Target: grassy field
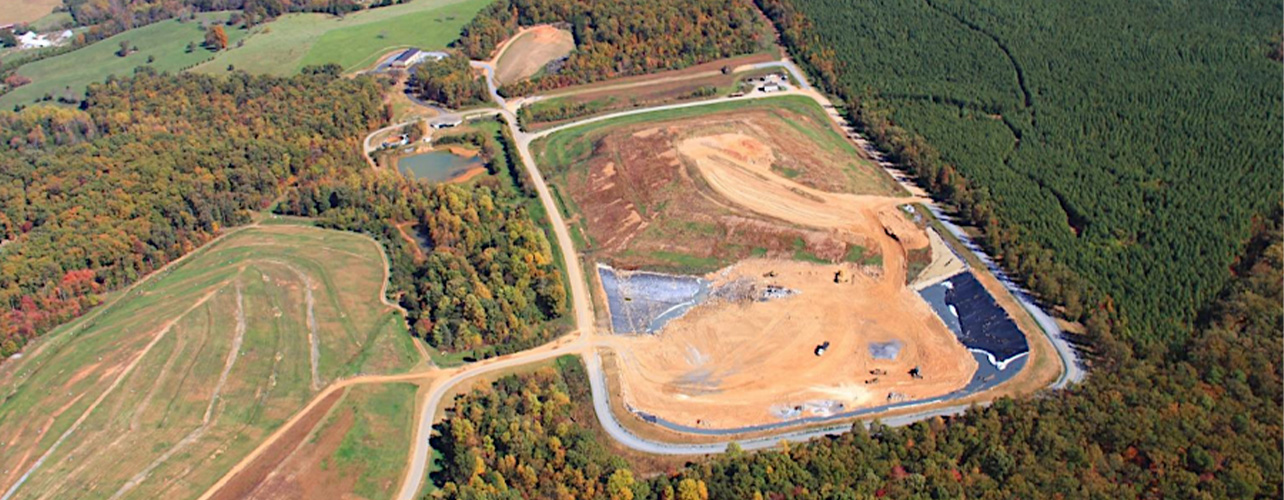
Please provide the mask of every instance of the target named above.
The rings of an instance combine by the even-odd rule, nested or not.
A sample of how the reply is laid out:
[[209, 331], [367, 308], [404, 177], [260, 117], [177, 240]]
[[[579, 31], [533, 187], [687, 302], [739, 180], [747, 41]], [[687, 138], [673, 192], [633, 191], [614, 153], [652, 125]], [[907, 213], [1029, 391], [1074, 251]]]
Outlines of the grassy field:
[[[159, 71], [177, 72], [212, 57], [213, 53], [199, 46], [203, 42], [205, 31], [198, 22], [181, 23], [175, 20], [168, 20], [125, 32], [71, 52], [21, 66], [16, 73], [30, 78], [33, 82], [0, 96], [0, 108], [7, 109], [19, 104], [30, 104], [48, 94], [56, 98], [68, 93], [79, 98], [89, 84], [104, 81], [109, 75], [126, 76], [132, 74], [135, 68], [149, 66]], [[228, 13], [207, 13], [196, 16], [198, 21], [226, 21]], [[122, 58], [116, 54], [123, 40], [139, 50]], [[243, 30], [228, 29], [229, 44], [234, 45], [245, 35]], [[190, 53], [186, 52], [187, 44], [195, 41], [198, 47]]]
[[106, 309], [50, 333], [0, 370], [0, 386], [5, 388], [0, 408], [0, 433], [9, 437], [0, 449], [0, 487], [9, 489], [22, 474], [32, 471], [14, 498], [194, 498], [330, 382], [357, 373], [401, 373], [419, 362], [402, 320], [379, 300], [384, 266], [375, 242], [356, 234], [282, 224], [242, 230], [194, 254], [189, 261], [138, 286]]
[[[29, 28], [38, 32], [42, 32], [56, 29], [73, 27], [75, 25], [74, 21], [69, 12], [52, 12], [28, 24]], [[59, 4], [62, 2], [54, 2]]]
[[[593, 142], [614, 128], [640, 123], [665, 121], [698, 116], [718, 112], [750, 109], [781, 108], [802, 114], [822, 123], [829, 123], [829, 119], [815, 102], [805, 97], [797, 96], [781, 96], [762, 99], [745, 99], [731, 100], [707, 105], [663, 110], [620, 117], [596, 122], [564, 130], [539, 139], [531, 145], [532, 153], [540, 163], [542, 169], [557, 171], [570, 166], [575, 160], [589, 154]], [[857, 157], [860, 155], [856, 147], [831, 128], [811, 127], [790, 123], [793, 127], [806, 135], [821, 147]]]
[[14, 23], [32, 22], [50, 14], [54, 8], [62, 4], [61, 0], [6, 0], [1, 4], [4, 8], [0, 8], [0, 25]]
[[243, 45], [224, 52], [209, 62], [197, 67], [195, 71], [210, 73], [226, 72], [229, 65], [256, 74], [290, 75], [307, 65], [337, 63], [349, 71], [373, 64], [380, 55], [394, 49], [413, 46], [427, 50], [439, 50], [458, 37], [461, 27], [491, 0], [415, 0], [404, 4], [361, 11], [341, 18], [323, 14], [310, 13], [285, 15], [270, 23], [253, 28]]
[[342, 397], [309, 434], [305, 441], [293, 446], [284, 461], [243, 497], [249, 500], [275, 500], [301, 498], [354, 498], [375, 499], [392, 498], [404, 470], [414, 429], [415, 397], [418, 386], [410, 383], [357, 384], [347, 389]]
[[354, 423], [346, 432], [337, 450], [324, 464], [341, 471], [350, 470], [358, 474], [355, 486], [351, 491], [362, 498], [386, 498], [392, 496], [404, 469], [414, 428], [414, 405], [417, 386], [405, 383], [363, 385], [352, 388], [340, 410], [352, 413]]

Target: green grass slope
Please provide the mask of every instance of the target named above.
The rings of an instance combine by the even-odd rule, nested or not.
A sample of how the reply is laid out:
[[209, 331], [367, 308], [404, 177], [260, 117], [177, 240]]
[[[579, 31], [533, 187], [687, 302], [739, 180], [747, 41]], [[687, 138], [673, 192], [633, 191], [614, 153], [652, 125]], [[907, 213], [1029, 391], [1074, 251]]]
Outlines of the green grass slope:
[[194, 70], [209, 73], [226, 72], [229, 66], [257, 74], [290, 75], [307, 65], [337, 63], [349, 71], [371, 64], [382, 54], [397, 48], [414, 46], [428, 50], [441, 50], [458, 36], [461, 27], [491, 0], [415, 0], [404, 4], [361, 11], [341, 18], [328, 15], [311, 13], [285, 15], [272, 22], [252, 29], [243, 46], [234, 47]]
[[330, 382], [361, 373], [397, 373], [419, 362], [401, 317], [379, 301], [384, 266], [377, 245], [365, 236], [301, 226], [277, 225], [246, 229], [197, 252], [191, 260], [143, 284], [104, 309], [56, 330], [0, 369], [0, 433], [10, 437], [0, 451], [0, 489], [9, 489], [22, 473], [31, 473], [14, 498], [195, 498]]
[[[16, 73], [31, 79], [32, 83], [15, 89], [0, 96], [0, 108], [8, 109], [18, 104], [30, 104], [48, 94], [56, 98], [69, 93], [74, 97], [80, 97], [90, 83], [102, 82], [110, 75], [126, 76], [133, 73], [135, 68], [148, 65], [159, 71], [176, 72], [192, 66], [212, 57], [214, 53], [200, 47], [190, 53], [186, 52], [187, 43], [194, 42], [199, 46], [203, 42], [205, 32], [199, 21], [226, 21], [228, 13], [205, 13], [197, 16], [197, 22], [180, 23], [176, 20], [167, 20], [122, 33], [69, 53], [23, 65]], [[123, 40], [139, 50], [122, 58], [116, 54]], [[244, 30], [226, 29], [230, 44], [235, 45], [244, 35]], [[153, 62], [147, 63], [149, 57], [154, 58]]]

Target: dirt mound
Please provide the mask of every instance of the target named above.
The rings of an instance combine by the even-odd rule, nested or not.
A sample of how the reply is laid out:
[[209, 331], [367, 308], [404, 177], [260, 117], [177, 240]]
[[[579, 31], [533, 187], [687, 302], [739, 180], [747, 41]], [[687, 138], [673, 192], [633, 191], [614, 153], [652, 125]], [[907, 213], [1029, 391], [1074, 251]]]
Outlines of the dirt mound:
[[832, 227], [809, 228], [743, 207], [713, 188], [691, 156], [679, 152], [678, 144], [694, 137], [717, 136], [731, 130], [744, 130], [725, 148], [731, 156], [728, 161], [757, 162], [761, 171], [772, 174], [773, 165], [794, 172], [808, 172], [797, 177], [815, 177], [825, 187], [842, 190], [846, 185], [838, 164], [790, 133], [771, 133], [789, 127], [781, 116], [794, 116], [785, 111], [750, 110], [733, 114], [713, 114], [691, 119], [616, 129], [594, 141], [592, 155], [563, 176], [554, 177], [578, 208], [589, 237], [589, 253], [622, 268], [704, 272], [749, 256], [793, 257], [801, 253], [832, 262], [841, 261], [853, 246], [865, 247], [867, 256], [877, 255], [878, 249], [857, 232], [835, 232]]
[[503, 50], [496, 65], [496, 78], [501, 86], [530, 78], [544, 68], [547, 63], [567, 56], [575, 47], [574, 37], [571, 32], [546, 25], [540, 25], [524, 31], [511, 40]]

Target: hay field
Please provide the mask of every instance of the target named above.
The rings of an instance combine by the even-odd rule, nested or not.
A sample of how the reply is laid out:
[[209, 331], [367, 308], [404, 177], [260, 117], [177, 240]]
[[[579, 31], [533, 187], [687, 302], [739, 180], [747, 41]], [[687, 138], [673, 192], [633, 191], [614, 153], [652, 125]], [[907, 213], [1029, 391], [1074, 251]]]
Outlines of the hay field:
[[335, 63], [350, 71], [370, 65], [388, 51], [412, 46], [427, 50], [441, 50], [458, 37], [460, 30], [489, 0], [412, 0], [407, 3], [359, 11], [340, 18], [326, 14], [312, 13], [286, 14], [271, 22], [252, 29], [244, 44], [221, 53], [211, 61], [196, 67], [194, 71], [205, 73], [226, 73], [228, 65], [255, 74], [290, 75], [309, 65]]
[[[147, 66], [159, 71], [177, 72], [213, 57], [214, 53], [200, 46], [204, 39], [205, 29], [201, 27], [201, 22], [224, 22], [230, 16], [226, 12], [198, 13], [195, 21], [184, 23], [173, 20], [167, 20], [124, 32], [71, 52], [23, 65], [17, 70], [17, 74], [30, 78], [32, 82], [0, 96], [0, 108], [9, 109], [18, 104], [28, 105], [48, 94], [55, 98], [69, 93], [76, 98], [81, 98], [88, 84], [104, 82], [109, 74], [123, 77], [133, 74], [135, 68]], [[245, 30], [227, 28], [229, 43], [233, 46], [245, 36]], [[139, 49], [123, 58], [116, 55], [122, 40]], [[195, 43], [198, 47], [190, 53], [185, 50], [189, 43]]]
[[10, 491], [24, 477], [13, 498], [195, 498], [263, 439], [303, 406], [327, 383], [355, 374], [404, 372], [419, 361], [400, 315], [379, 300], [385, 268], [377, 244], [359, 235], [290, 224], [246, 228], [196, 252], [188, 261], [137, 286], [106, 309], [52, 332], [0, 370], [0, 386], [6, 387], [0, 407], [0, 434], [6, 437], [0, 449], [0, 487]]
[[0, 25], [14, 23], [30, 23], [52, 13], [54, 9], [63, 3], [59, 0], [6, 0], [0, 10]]

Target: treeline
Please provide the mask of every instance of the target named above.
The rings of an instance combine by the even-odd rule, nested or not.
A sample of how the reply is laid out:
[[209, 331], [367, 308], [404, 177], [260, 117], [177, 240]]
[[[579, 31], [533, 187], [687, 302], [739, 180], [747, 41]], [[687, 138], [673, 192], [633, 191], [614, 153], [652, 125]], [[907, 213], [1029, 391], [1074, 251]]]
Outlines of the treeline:
[[499, 0], [482, 10], [465, 28], [455, 46], [472, 59], [488, 59], [500, 42], [516, 33], [519, 27], [550, 23], [568, 23], [577, 45], [563, 67], [555, 73], [505, 86], [501, 91], [506, 95], [523, 95], [538, 91], [619, 77], [676, 69], [761, 50], [770, 43], [764, 24], [747, 0]]
[[520, 107], [517, 112], [517, 117], [522, 127], [529, 130], [530, 125], [534, 124], [560, 121], [590, 115], [598, 112], [611, 103], [603, 100], [577, 101], [571, 98], [554, 98], [539, 101]]
[[1071, 389], [1020, 402], [1006, 398], [951, 419], [935, 418], [901, 428], [855, 425], [850, 433], [758, 453], [730, 452], [645, 480], [589, 439], [594, 416], [586, 378], [577, 358], [559, 361], [559, 370], [507, 377], [457, 398], [455, 409], [438, 427], [432, 445], [444, 454], [443, 469], [434, 479], [442, 489], [428, 498], [494, 499], [507, 498], [691, 499], [973, 498], [1279, 498], [1284, 477], [1282, 406], [1284, 388], [1278, 351], [1284, 337], [1281, 283], [1284, 279], [1284, 255], [1279, 214], [1261, 229], [1237, 270], [1240, 276], [1181, 345], [1155, 360], [1122, 359], [1110, 376], [1097, 376]]
[[211, 239], [221, 228], [246, 222], [250, 212], [268, 206], [288, 180], [311, 178], [360, 165], [359, 136], [383, 120], [379, 87], [368, 78], [340, 79], [312, 68], [290, 79], [237, 74], [219, 78], [197, 75], [160, 75], [142, 68], [133, 76], [90, 86], [82, 110], [32, 105], [19, 113], [0, 112], [0, 254], [0, 352], [7, 357], [33, 337], [77, 315], [98, 301], [99, 293], [119, 289]]
[[[567, 307], [567, 293], [542, 230], [531, 219], [514, 194], [481, 186], [469, 188], [448, 184], [428, 185], [388, 171], [310, 183], [291, 191], [277, 209], [282, 213], [319, 218], [323, 227], [369, 233], [380, 239], [388, 250], [392, 268], [389, 292], [407, 310], [412, 331], [438, 350], [471, 351], [476, 359], [518, 351], [546, 342], [558, 333], [548, 321], [561, 316]], [[427, 241], [426, 256], [420, 259], [397, 225], [412, 221]]]
[[626, 461], [608, 452], [597, 439], [590, 426], [595, 425], [587, 376], [579, 357], [566, 356], [556, 359], [554, 367], [542, 368], [532, 373], [506, 376], [487, 386], [480, 386], [456, 398], [449, 417], [437, 426], [431, 446], [442, 453], [441, 469], [430, 478], [441, 488], [424, 498], [498, 499], [514, 498], [642, 500], [652, 498], [674, 500], [707, 500], [711, 497], [704, 482], [694, 479], [671, 480], [666, 476], [650, 481], [634, 475]]
[[[1063, 306], [1067, 318], [1089, 321], [1093, 333], [1108, 338], [1119, 334], [1144, 352], [1163, 351], [1173, 340], [1158, 333], [1180, 334], [1221, 285], [1254, 216], [1268, 210], [1278, 194], [1279, 139], [1284, 133], [1280, 108], [1279, 64], [1268, 57], [1260, 43], [1278, 29], [1279, 5], [1254, 0], [1236, 14], [1213, 7], [1148, 9], [1135, 4], [1100, 1], [1072, 4], [887, 0], [877, 9], [860, 9], [840, 0], [756, 0], [780, 30], [785, 44], [823, 87], [847, 103], [852, 118], [883, 148], [910, 167], [931, 190], [952, 202], [986, 234], [981, 241], [1045, 301]], [[1034, 21], [1048, 15], [1064, 20], [1048, 27]], [[1190, 26], [1226, 26], [1192, 32]]]
[[428, 61], [416, 66], [408, 83], [409, 87], [422, 99], [438, 103], [448, 108], [457, 109], [486, 102], [489, 98], [489, 92], [483, 77], [470, 66], [468, 59], [457, 54], [453, 54], [439, 61]]
[[172, 18], [186, 19], [199, 12], [234, 10], [233, 20], [228, 23], [249, 27], [269, 21], [282, 14], [294, 12], [313, 12], [343, 15], [364, 9], [403, 3], [409, 0], [381, 0], [374, 2], [366, 2], [359, 0], [137, 0], [126, 1], [100, 0], [64, 0], [63, 3], [77, 25], [89, 27], [78, 38], [78, 44], [96, 41], [137, 27]]

